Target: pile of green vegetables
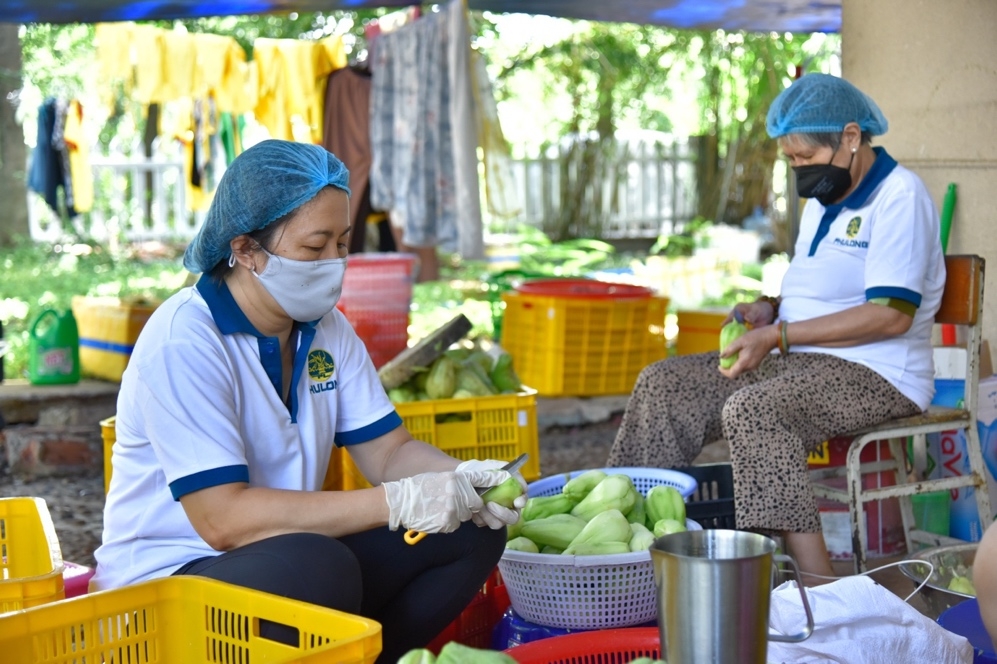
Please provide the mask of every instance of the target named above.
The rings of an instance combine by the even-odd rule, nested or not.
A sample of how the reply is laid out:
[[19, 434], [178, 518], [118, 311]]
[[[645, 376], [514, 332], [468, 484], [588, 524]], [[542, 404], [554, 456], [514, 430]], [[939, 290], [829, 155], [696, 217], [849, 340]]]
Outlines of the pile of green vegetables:
[[637, 489], [628, 475], [610, 474], [594, 468], [566, 481], [561, 494], [530, 498], [523, 510], [520, 521], [508, 529], [507, 549], [533, 553], [575, 555], [606, 555], [648, 550], [656, 537], [687, 530], [684, 498], [675, 488], [665, 485], [653, 486], [644, 497]]
[[[450, 642], [441, 649], [438, 657], [426, 649], [419, 649], [411, 650], [398, 660], [397, 664], [517, 664], [515, 659], [502, 652], [474, 648], [454, 642]], [[664, 660], [641, 657], [630, 661], [629, 664], [668, 664]]]
[[446, 351], [436, 359], [430, 367], [422, 369], [402, 385], [388, 390], [389, 399], [394, 403], [399, 403], [426, 400], [471, 398], [520, 392], [522, 384], [512, 365], [512, 356], [507, 352], [493, 346], [493, 352], [462, 346], [457, 346]]

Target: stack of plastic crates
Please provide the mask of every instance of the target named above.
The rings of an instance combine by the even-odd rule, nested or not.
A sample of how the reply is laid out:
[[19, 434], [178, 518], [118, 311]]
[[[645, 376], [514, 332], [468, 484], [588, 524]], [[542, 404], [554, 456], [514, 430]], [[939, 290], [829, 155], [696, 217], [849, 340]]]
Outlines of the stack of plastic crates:
[[66, 600], [0, 616], [0, 652], [3, 660], [20, 664], [74, 664], [82, 662], [126, 663], [181, 662], [186, 664], [250, 662], [372, 664], [381, 650], [381, 625], [369, 619], [204, 578], [183, 576], [164, 578]]
[[[62, 555], [56, 532], [45, 501], [41, 498], [18, 497], [0, 499], [0, 614], [58, 601], [65, 597]], [[22, 661], [15, 658], [6, 661]]]
[[536, 389], [541, 396], [589, 396], [631, 393], [641, 369], [666, 356], [664, 329], [668, 299], [654, 296], [649, 288], [583, 279], [544, 279], [526, 281], [514, 291], [503, 293], [501, 297], [505, 305], [502, 328], [502, 345], [512, 356], [516, 370], [524, 383]]
[[375, 366], [379, 368], [407, 347], [409, 318], [414, 278], [416, 255], [401, 253], [363, 253], [349, 256], [341, 297], [337, 306], [344, 314], [366, 346]]
[[509, 606], [509, 597], [497, 568], [490, 576], [481, 590], [456, 619], [426, 647], [437, 654], [441, 648], [452, 641], [475, 648], [487, 649], [491, 646], [492, 632]]

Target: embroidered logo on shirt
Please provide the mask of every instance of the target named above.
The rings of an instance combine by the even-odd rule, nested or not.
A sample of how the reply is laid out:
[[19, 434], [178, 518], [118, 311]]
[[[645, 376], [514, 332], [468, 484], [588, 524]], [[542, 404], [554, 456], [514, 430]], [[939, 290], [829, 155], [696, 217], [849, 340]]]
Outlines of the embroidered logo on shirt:
[[846, 229], [846, 236], [849, 238], [854, 238], [858, 234], [861, 224], [861, 217], [857, 216], [851, 219], [848, 223]]
[[845, 232], [846, 238], [834, 238], [833, 244], [846, 247], [868, 248], [868, 241], [852, 239], [859, 233], [862, 221], [861, 216], [855, 216], [847, 224]]
[[324, 350], [313, 350], [309, 353], [308, 360], [308, 374], [315, 383], [310, 386], [309, 391], [313, 394], [318, 394], [325, 391], [335, 390], [337, 386], [337, 381], [331, 379], [335, 370], [335, 363], [331, 354]]
[[310, 377], [314, 380], [320, 382], [328, 380], [333, 375], [335, 368], [334, 360], [330, 353], [324, 350], [313, 350], [309, 353], [308, 360], [308, 372]]

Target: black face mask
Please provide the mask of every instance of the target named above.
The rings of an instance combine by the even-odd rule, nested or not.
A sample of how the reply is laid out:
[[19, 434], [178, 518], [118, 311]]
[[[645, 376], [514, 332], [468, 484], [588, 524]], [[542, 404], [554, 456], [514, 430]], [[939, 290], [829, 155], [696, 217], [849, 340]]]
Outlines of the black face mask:
[[[804, 198], [815, 198], [825, 207], [835, 202], [851, 187], [852, 181], [850, 169], [855, 154], [853, 151], [848, 168], [843, 168], [830, 163], [792, 167], [796, 177], [798, 195]], [[833, 162], [834, 153], [831, 158]]]

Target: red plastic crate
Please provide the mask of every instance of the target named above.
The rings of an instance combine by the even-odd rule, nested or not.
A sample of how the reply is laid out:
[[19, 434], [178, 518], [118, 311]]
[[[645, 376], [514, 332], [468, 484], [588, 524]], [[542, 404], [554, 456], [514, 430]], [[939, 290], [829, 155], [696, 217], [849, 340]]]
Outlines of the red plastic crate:
[[398, 253], [365, 253], [350, 255], [344, 279], [343, 290], [338, 306], [366, 346], [376, 367], [380, 367], [406, 348], [408, 344], [408, 328], [416, 257], [412, 254]]
[[426, 648], [437, 655], [442, 647], [452, 641], [471, 647], [489, 649], [491, 645], [492, 631], [510, 605], [508, 593], [496, 567], [482, 589], [461, 614], [436, 637]]
[[657, 627], [643, 627], [601, 630], [564, 635], [532, 642], [504, 651], [520, 664], [624, 664], [640, 657], [661, 658], [660, 633]]

